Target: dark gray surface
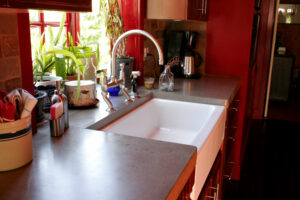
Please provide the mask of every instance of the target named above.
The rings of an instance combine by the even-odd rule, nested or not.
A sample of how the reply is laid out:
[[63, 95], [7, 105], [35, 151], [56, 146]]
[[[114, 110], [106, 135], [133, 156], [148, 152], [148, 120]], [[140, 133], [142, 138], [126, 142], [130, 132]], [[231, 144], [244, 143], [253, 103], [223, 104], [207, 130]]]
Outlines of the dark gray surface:
[[227, 107], [230, 103], [236, 94], [238, 90], [240, 85], [241, 79], [237, 77], [229, 77], [219, 76], [207, 75], [197, 79], [175, 79], [175, 83], [174, 92], [162, 92], [158, 90], [153, 90], [153, 96], [155, 97], [169, 99], [185, 101], [191, 102], [211, 104], [221, 105]]
[[33, 136], [34, 153], [34, 157], [32, 162], [26, 166], [12, 171], [0, 173], [0, 200], [64, 200], [68, 199], [77, 200], [81, 200], [85, 199], [90, 200], [110, 200], [114, 199], [131, 200], [142, 200], [165, 199], [182, 173], [189, 162], [195, 162], [196, 155], [193, 161], [191, 159], [196, 152], [196, 147], [143, 139], [91, 130], [77, 128], [71, 126], [69, 130], [61, 137], [54, 138], [50, 136], [49, 127], [47, 124], [39, 128], [38, 133]]

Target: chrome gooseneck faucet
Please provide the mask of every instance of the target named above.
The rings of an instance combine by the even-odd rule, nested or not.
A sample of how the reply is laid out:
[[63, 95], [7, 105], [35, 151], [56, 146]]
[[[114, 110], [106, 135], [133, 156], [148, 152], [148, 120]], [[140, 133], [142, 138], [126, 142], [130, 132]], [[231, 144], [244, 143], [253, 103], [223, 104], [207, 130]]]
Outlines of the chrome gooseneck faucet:
[[131, 30], [124, 33], [118, 38], [113, 47], [112, 54], [112, 63], [111, 67], [112, 77], [110, 82], [108, 84], [108, 80], [106, 74], [104, 74], [104, 77], [101, 85], [102, 91], [101, 93], [104, 99], [108, 106], [110, 112], [116, 110], [114, 109], [112, 104], [108, 97], [108, 93], [107, 89], [113, 87], [120, 85], [121, 86], [121, 90], [126, 97], [127, 101], [129, 102], [133, 101], [130, 98], [130, 97], [125, 88], [125, 77], [124, 68], [125, 64], [123, 63], [120, 65], [121, 69], [119, 80], [116, 75], [116, 53], [118, 45], [127, 37], [130, 35], [139, 34], [145, 36], [151, 40], [155, 45], [158, 51], [159, 59], [159, 64], [162, 65], [164, 64], [164, 58], [162, 49], [157, 41], [152, 35], [145, 31], [137, 29], [133, 29], [135, 30]]

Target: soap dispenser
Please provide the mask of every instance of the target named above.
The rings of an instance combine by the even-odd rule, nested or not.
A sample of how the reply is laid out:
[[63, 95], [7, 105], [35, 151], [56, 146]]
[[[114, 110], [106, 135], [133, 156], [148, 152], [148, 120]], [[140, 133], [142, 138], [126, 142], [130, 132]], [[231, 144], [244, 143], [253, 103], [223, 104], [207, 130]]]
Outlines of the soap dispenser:
[[138, 93], [138, 76], [140, 76], [140, 71], [133, 71], [132, 74], [132, 81], [131, 79], [132, 88], [133, 98], [139, 98]]
[[61, 81], [57, 81], [56, 84], [56, 88], [55, 95], [52, 96], [51, 100], [52, 104], [56, 103], [58, 100], [57, 96], [59, 97], [60, 101], [63, 101], [64, 122], [64, 126], [65, 128], [63, 129], [68, 129], [69, 127], [69, 116], [68, 105], [68, 101], [67, 97], [62, 91], [60, 88], [61, 84]]
[[50, 128], [51, 136], [56, 137], [61, 136], [64, 132], [69, 126], [69, 122], [68, 105], [67, 97], [63, 94], [60, 88], [60, 81], [56, 81], [56, 89], [52, 97], [51, 98], [51, 102], [52, 106], [50, 108], [51, 117], [50, 122]]

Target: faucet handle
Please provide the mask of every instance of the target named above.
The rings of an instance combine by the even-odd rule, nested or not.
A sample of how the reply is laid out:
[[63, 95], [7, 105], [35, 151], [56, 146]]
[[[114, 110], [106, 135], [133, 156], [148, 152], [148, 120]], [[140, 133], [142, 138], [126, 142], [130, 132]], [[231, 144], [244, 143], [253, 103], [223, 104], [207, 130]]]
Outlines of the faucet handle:
[[119, 79], [125, 81], [125, 74], [124, 70], [125, 66], [125, 63], [120, 63], [120, 72]]
[[120, 63], [121, 72], [123, 70], [124, 70], [126, 64], [124, 63]]

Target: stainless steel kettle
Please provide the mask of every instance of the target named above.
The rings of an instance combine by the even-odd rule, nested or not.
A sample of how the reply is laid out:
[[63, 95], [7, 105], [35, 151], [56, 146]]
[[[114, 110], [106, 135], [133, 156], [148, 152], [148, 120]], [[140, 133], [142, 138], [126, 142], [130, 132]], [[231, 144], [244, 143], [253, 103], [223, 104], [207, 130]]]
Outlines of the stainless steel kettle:
[[[192, 51], [187, 51], [185, 54], [183, 64], [183, 73], [184, 77], [189, 78], [199, 78], [200, 76], [198, 69], [197, 69], [200, 65], [202, 60], [200, 54], [196, 52]], [[195, 64], [195, 60], [197, 61]], [[196, 60], [195, 58], [196, 56]]]

